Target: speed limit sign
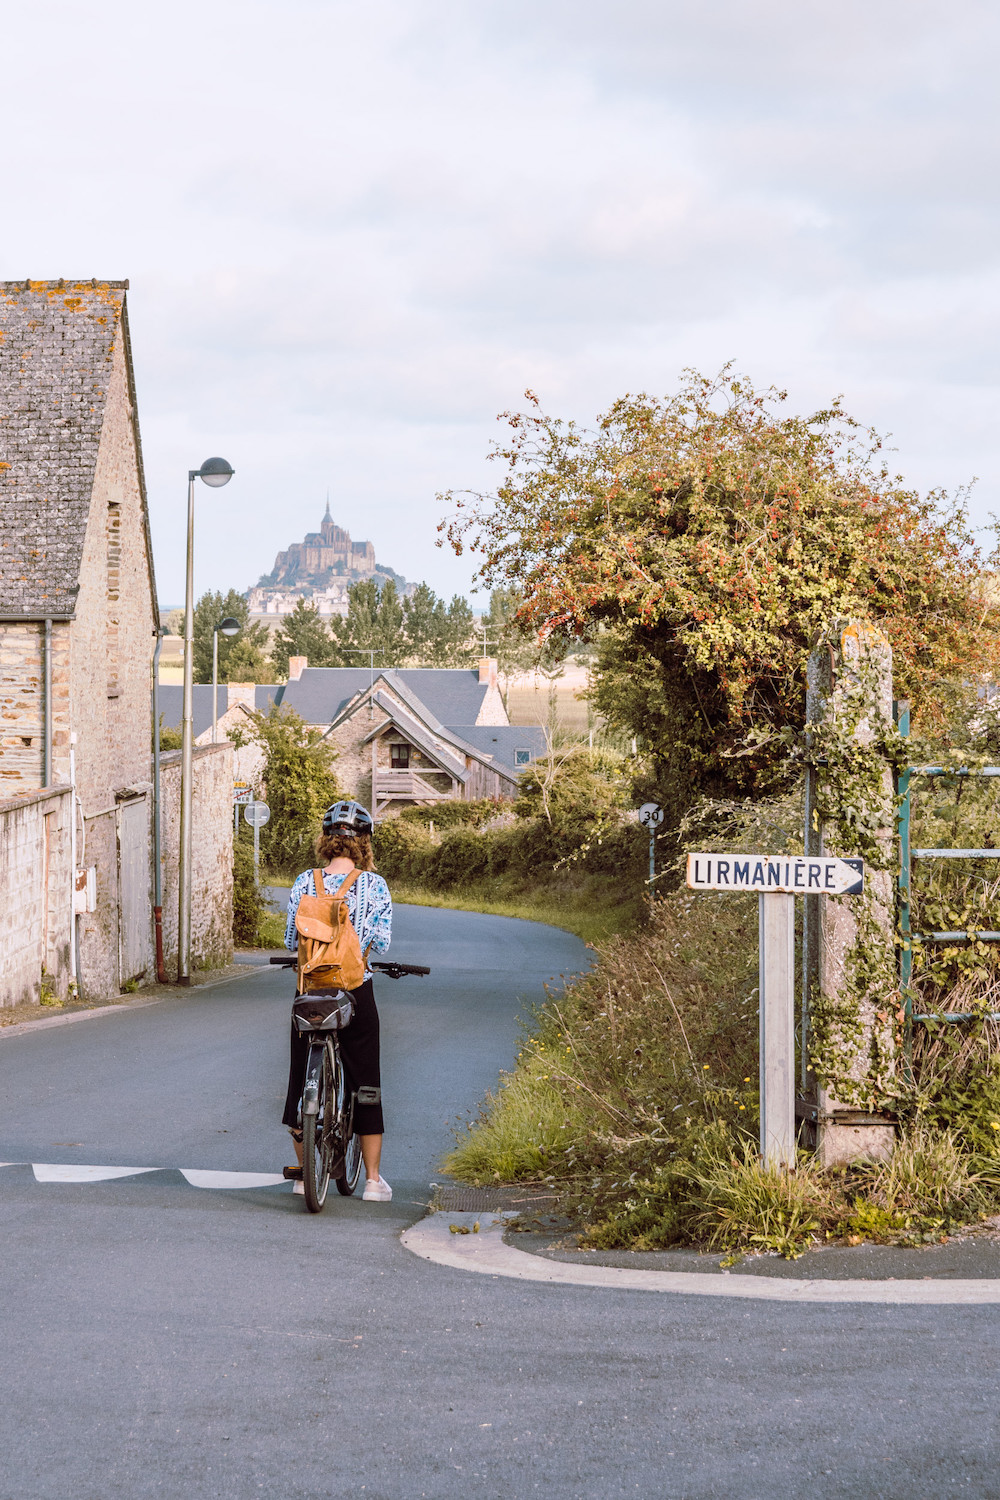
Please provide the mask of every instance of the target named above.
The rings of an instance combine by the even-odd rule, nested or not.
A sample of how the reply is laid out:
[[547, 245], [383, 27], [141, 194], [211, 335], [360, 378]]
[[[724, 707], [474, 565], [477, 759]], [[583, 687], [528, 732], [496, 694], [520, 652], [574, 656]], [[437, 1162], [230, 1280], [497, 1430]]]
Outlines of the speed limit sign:
[[270, 809], [266, 803], [251, 800], [244, 808], [244, 817], [247, 823], [256, 828], [266, 825], [270, 817]]
[[642, 805], [639, 810], [639, 822], [645, 827], [652, 830], [658, 827], [663, 823], [665, 815], [662, 808], [657, 804], [649, 802]]

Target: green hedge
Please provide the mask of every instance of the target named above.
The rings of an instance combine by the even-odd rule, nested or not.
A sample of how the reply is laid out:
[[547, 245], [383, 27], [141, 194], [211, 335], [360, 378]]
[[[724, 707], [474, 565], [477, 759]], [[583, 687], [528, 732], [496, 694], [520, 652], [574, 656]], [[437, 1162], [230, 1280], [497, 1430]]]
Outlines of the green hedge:
[[512, 876], [530, 880], [545, 880], [559, 861], [570, 858], [586, 841], [588, 848], [563, 869], [588, 874], [621, 875], [624, 887], [640, 886], [646, 874], [645, 857], [649, 837], [635, 825], [623, 824], [604, 829], [598, 842], [591, 824], [553, 829], [544, 818], [519, 819], [516, 825], [482, 832], [457, 820], [437, 840], [408, 812], [381, 824], [376, 828], [374, 843], [377, 867], [386, 879], [419, 884], [432, 889], [448, 889], [489, 878]]

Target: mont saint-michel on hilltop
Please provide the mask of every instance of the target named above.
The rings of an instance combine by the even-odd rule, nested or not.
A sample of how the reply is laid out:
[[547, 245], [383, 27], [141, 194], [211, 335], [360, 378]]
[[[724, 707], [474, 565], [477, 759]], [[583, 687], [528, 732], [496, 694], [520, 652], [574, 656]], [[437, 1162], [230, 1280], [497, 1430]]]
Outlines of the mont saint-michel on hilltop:
[[263, 576], [247, 595], [251, 618], [270, 619], [291, 614], [300, 598], [316, 606], [321, 616], [348, 615], [348, 591], [353, 584], [371, 578], [379, 584], [391, 579], [401, 594], [412, 593], [414, 587], [392, 569], [376, 562], [374, 546], [370, 541], [354, 541], [346, 530], [333, 522], [328, 501], [320, 528], [277, 554], [272, 572]]

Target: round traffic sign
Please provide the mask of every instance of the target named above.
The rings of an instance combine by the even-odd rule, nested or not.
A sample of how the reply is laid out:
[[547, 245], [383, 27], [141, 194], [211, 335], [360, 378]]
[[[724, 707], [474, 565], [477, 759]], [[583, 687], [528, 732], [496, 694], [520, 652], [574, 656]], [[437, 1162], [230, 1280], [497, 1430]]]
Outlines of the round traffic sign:
[[664, 820], [664, 813], [662, 808], [657, 804], [649, 802], [642, 805], [639, 810], [639, 821], [645, 828], [657, 828]]
[[270, 808], [263, 802], [251, 801], [244, 808], [244, 817], [248, 824], [255, 827], [263, 827], [270, 819]]

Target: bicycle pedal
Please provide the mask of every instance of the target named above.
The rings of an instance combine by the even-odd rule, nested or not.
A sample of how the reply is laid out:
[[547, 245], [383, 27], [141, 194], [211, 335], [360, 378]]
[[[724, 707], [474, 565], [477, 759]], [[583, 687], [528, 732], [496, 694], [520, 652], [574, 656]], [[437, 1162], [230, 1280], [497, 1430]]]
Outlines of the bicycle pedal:
[[285, 1180], [296, 1181], [301, 1181], [303, 1176], [303, 1169], [300, 1167], [293, 1167], [285, 1166], [283, 1169], [283, 1176]]

